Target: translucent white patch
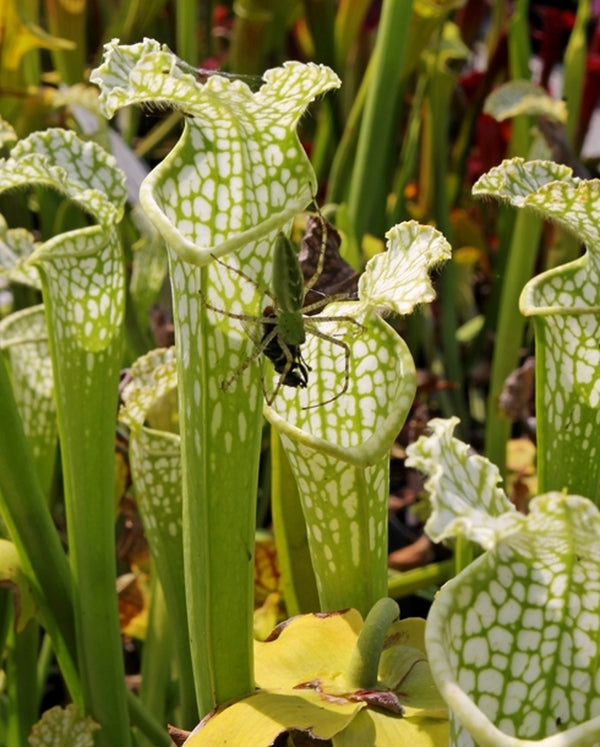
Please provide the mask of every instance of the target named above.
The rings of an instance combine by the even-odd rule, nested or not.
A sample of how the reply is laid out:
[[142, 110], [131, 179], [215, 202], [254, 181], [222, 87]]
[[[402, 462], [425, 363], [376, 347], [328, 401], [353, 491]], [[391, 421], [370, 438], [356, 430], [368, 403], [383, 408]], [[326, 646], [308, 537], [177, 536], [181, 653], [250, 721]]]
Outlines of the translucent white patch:
[[499, 624], [503, 626], [510, 626], [520, 619], [522, 611], [522, 605], [513, 600], [508, 600], [498, 611], [497, 619]]
[[507, 683], [506, 688], [503, 706], [503, 712], [509, 715], [518, 713], [522, 708], [523, 704], [527, 699], [527, 686], [522, 682], [512, 680]]
[[465, 642], [462, 653], [464, 664], [475, 667], [481, 667], [489, 665], [490, 661], [490, 653], [487, 639], [482, 636], [474, 636], [468, 638]]
[[483, 592], [478, 595], [476, 603], [476, 609], [482, 624], [484, 628], [488, 628], [495, 622], [496, 616], [496, 610], [492, 602], [490, 595], [487, 592]]

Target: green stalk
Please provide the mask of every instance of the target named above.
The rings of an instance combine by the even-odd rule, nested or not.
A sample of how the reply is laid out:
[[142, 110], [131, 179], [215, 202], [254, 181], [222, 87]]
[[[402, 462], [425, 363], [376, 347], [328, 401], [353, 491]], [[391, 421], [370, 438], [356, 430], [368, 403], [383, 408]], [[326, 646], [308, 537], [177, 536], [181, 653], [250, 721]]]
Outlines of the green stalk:
[[50, 668], [53, 662], [53, 657], [52, 642], [50, 636], [45, 632], [39, 645], [39, 651], [37, 663], [37, 673], [36, 675], [38, 700], [37, 707], [39, 710]]
[[303, 0], [305, 18], [313, 40], [315, 61], [328, 65], [332, 69], [337, 70], [334, 31], [334, 24], [336, 8], [336, 2], [332, 0]]
[[429, 564], [423, 567], [391, 575], [388, 580], [388, 595], [396, 599], [409, 595], [431, 586], [440, 586], [455, 575], [455, 565], [454, 560], [446, 560], [439, 562]]
[[160, 723], [147, 709], [143, 707], [138, 698], [133, 695], [130, 691], [127, 691], [127, 703], [132, 722], [147, 739], [156, 747], [172, 747], [172, 742], [165, 728], [164, 724]]
[[[529, 7], [529, 0], [517, 0], [508, 26], [508, 43], [510, 76], [512, 80], [528, 80], [530, 76], [529, 65], [531, 57], [531, 48], [529, 38], [528, 11]], [[526, 156], [529, 151], [531, 124], [530, 117], [523, 115], [514, 118], [512, 122], [512, 129], [510, 145], [510, 155], [517, 156]]]
[[296, 484], [287, 458], [280, 441], [277, 431], [273, 428], [271, 434], [272, 480], [272, 495], [271, 502], [273, 525], [276, 543], [278, 563], [280, 570], [287, 613], [290, 617], [298, 614], [319, 611], [319, 600], [312, 566], [305, 522]]
[[385, 639], [390, 626], [399, 617], [399, 608], [397, 603], [389, 597], [384, 597], [376, 602], [367, 615], [357, 640], [346, 675], [346, 679], [351, 688], [360, 689], [376, 689], [378, 682], [379, 660], [382, 652]]
[[412, 101], [399, 160], [399, 167], [395, 176], [393, 206], [389, 216], [389, 223], [393, 225], [408, 218], [405, 195], [405, 191], [410, 181], [414, 179], [417, 171], [417, 165], [420, 159], [419, 144], [423, 122], [423, 104], [427, 88], [427, 78], [424, 74], [418, 77], [412, 97]]
[[44, 623], [51, 637], [60, 667], [71, 696], [76, 703], [82, 704], [81, 686], [75, 660], [75, 633], [73, 619], [73, 608], [68, 564], [50, 515], [45, 497], [39, 484], [4, 362], [4, 358], [0, 355], [0, 482], [0, 504], [2, 517], [17, 548], [25, 569], [32, 580]]
[[334, 32], [335, 40], [335, 59], [339, 69], [343, 68], [347, 61], [348, 56], [360, 33], [362, 25], [371, 4], [369, 0], [338, 0], [337, 7]]
[[590, 0], [579, 0], [577, 7], [577, 12], [575, 21], [564, 56], [564, 94], [567, 105], [567, 120], [566, 129], [567, 139], [570, 144], [578, 148], [581, 144], [576, 142], [580, 117], [586, 66], [587, 46], [586, 31], [591, 12]]
[[[121, 343], [118, 337], [102, 352], [93, 354], [71, 343], [57, 343], [51, 338], [57, 398], [57, 410], [61, 447], [70, 560], [72, 574], [79, 664], [87, 709], [103, 727], [97, 739], [98, 745], [129, 745], [129, 725], [125, 693], [122, 653], [115, 588], [116, 569], [114, 539], [114, 439]], [[47, 307], [49, 331], [60, 329], [60, 322]]]
[[176, 47], [179, 55], [193, 65], [197, 65], [199, 61], [199, 49], [197, 27], [198, 15], [198, 3], [193, 0], [176, 0], [175, 9], [176, 31]]
[[395, 104], [389, 100], [391, 92], [397, 92], [400, 75], [403, 67], [408, 33], [413, 3], [408, 1], [384, 0], [373, 59], [372, 84], [367, 92], [364, 112], [358, 142], [355, 163], [348, 200], [349, 214], [353, 217], [355, 236], [359, 242], [365, 232], [383, 228], [388, 182], [388, 174], [390, 159], [390, 150], [394, 142], [393, 131], [397, 113]]
[[[507, 441], [510, 435], [511, 423], [498, 409], [498, 399], [507, 376], [517, 367], [525, 323], [518, 309], [519, 296], [523, 287], [532, 275], [542, 228], [542, 221], [533, 214], [520, 213], [516, 219], [508, 250], [500, 298], [496, 336], [487, 408], [485, 444], [487, 457], [500, 468], [501, 474], [505, 473]], [[530, 49], [528, 23], [528, 0], [517, 0], [509, 25], [508, 47], [511, 78], [516, 80], [529, 78]], [[522, 114], [513, 119], [510, 149], [511, 154], [524, 157], [529, 153], [531, 118]]]
[[39, 628], [35, 620], [31, 620], [21, 633], [16, 633], [14, 629], [11, 631], [6, 669], [9, 701], [12, 706], [9, 711], [8, 718], [6, 747], [20, 747], [26, 743], [31, 728], [37, 719], [38, 694], [35, 685], [37, 681], [36, 674], [36, 665], [39, 634]]
[[355, 162], [355, 154], [361, 119], [364, 109], [367, 93], [370, 89], [370, 82], [373, 76], [374, 58], [371, 57], [348, 116], [343, 134], [335, 154], [328, 180], [328, 187], [327, 198], [328, 202], [338, 203], [346, 201], [352, 178], [352, 172]]
[[228, 60], [232, 72], [254, 75], [261, 75], [264, 69], [266, 57], [271, 44], [271, 39], [275, 29], [275, 19], [278, 13], [276, 5], [272, 0], [241, 0], [234, 5], [235, 18], [232, 33]]
[[[252, 624], [253, 606], [253, 556], [258, 468], [262, 424], [259, 391], [258, 372], [252, 367], [252, 381], [242, 402], [230, 392], [222, 390], [211, 397], [215, 379], [222, 381], [228, 377], [229, 343], [198, 293], [207, 291], [207, 268], [194, 268], [170, 252], [170, 274], [173, 279], [174, 306], [180, 309], [180, 299], [185, 297], [191, 317], [175, 316], [180, 406], [183, 489], [183, 546], [186, 593], [192, 662], [199, 712], [204, 715], [216, 705], [249, 695], [253, 688]], [[193, 343], [185, 336], [189, 318], [199, 319]], [[231, 440], [234, 433], [236, 450], [243, 443], [244, 457], [232, 459]], [[233, 426], [244, 419], [245, 439]], [[222, 350], [221, 360], [214, 363], [214, 352]], [[182, 288], [175, 279], [186, 278]], [[197, 289], [190, 298], [189, 288]]]
[[79, 83], [84, 79], [85, 69], [87, 62], [87, 38], [86, 13], [87, 3], [71, 3], [55, 2], [57, 3], [46, 3], [47, 9], [46, 17], [50, 34], [73, 43], [73, 47], [69, 49], [51, 49], [53, 63], [60, 76], [61, 82], [67, 85]]
[[[447, 72], [446, 63], [432, 54], [430, 60], [431, 75], [429, 89], [430, 124], [431, 154], [429, 173], [433, 213], [438, 229], [452, 242], [447, 175], [449, 155], [448, 140], [449, 125], [448, 116], [451, 106], [451, 99], [455, 88], [456, 76]], [[441, 324], [444, 359], [444, 366], [447, 378], [458, 386], [451, 394], [452, 412], [461, 418], [461, 429], [468, 429], [469, 412], [463, 395], [464, 378], [457, 337], [458, 322], [454, 300], [457, 295], [457, 271], [452, 259], [443, 267], [440, 293], [443, 309]]]
[[[142, 682], [140, 689], [140, 703], [162, 723], [166, 723], [167, 719], [166, 706], [171, 670], [172, 639], [170, 628], [169, 617], [162, 588], [155, 571], [152, 575], [151, 604], [148, 627], [144, 645], [141, 669]], [[139, 747], [150, 747], [153, 742], [143, 736], [139, 741]], [[187, 728], [184, 722], [183, 728]]]
[[507, 376], [517, 367], [526, 321], [519, 311], [519, 297], [525, 284], [532, 276], [542, 230], [542, 222], [539, 216], [529, 212], [520, 211], [517, 217], [511, 240], [505, 274], [503, 279], [488, 399], [485, 437], [486, 455], [504, 474], [506, 462], [506, 445], [511, 429], [511, 422], [498, 410], [498, 400]]

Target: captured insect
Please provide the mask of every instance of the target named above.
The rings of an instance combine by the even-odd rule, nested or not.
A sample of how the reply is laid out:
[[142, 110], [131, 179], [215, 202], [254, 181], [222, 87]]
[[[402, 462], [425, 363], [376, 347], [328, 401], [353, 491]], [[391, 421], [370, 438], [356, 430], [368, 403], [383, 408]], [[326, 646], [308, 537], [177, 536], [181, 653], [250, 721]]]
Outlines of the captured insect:
[[364, 327], [355, 319], [347, 315], [327, 316], [311, 316], [331, 302], [348, 299], [348, 293], [337, 293], [304, 305], [308, 294], [313, 290], [323, 272], [327, 235], [326, 222], [319, 216], [321, 223], [321, 244], [315, 271], [305, 284], [300, 262], [291, 241], [281, 232], [277, 237], [273, 251], [272, 278], [272, 290], [263, 287], [239, 268], [234, 268], [215, 256], [215, 261], [257, 287], [272, 302], [264, 307], [262, 316], [252, 316], [232, 313], [214, 306], [204, 299], [205, 305], [215, 312], [256, 325], [259, 330], [258, 334], [251, 336], [256, 345], [254, 351], [222, 385], [222, 389], [228, 389], [251, 363], [262, 355], [269, 359], [279, 377], [271, 393], [267, 392], [263, 378], [263, 390], [267, 404], [271, 405], [283, 386], [303, 389], [307, 387], [311, 370], [301, 351], [308, 333], [328, 342], [344, 356], [343, 381], [338, 391], [328, 398], [317, 403], [301, 408], [308, 409], [333, 402], [347, 391], [350, 379], [350, 347], [347, 342], [319, 329], [320, 323], [341, 322], [353, 326], [356, 331], [362, 331]]

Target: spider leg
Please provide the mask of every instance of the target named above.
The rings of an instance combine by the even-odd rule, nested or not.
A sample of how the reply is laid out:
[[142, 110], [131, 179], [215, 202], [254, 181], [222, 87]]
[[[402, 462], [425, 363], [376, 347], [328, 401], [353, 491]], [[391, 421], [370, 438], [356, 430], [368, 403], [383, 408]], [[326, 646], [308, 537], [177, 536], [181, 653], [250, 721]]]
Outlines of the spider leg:
[[[322, 337], [323, 333], [318, 334], [318, 330], [314, 327], [315, 323], [326, 322], [342, 322], [354, 325], [356, 331], [355, 334], [358, 334], [366, 329], [362, 324], [352, 317], [344, 315], [332, 316], [323, 316], [315, 317], [313, 321], [306, 320], [305, 322], [310, 328], [311, 333]], [[325, 336], [325, 340], [329, 337], [333, 338], [333, 336]]]
[[231, 318], [243, 321], [248, 321], [259, 324], [275, 324], [274, 317], [256, 316], [245, 314], [240, 314], [232, 312], [216, 306], [209, 302], [203, 292], [200, 289], [198, 292], [201, 296], [204, 304], [207, 308], [215, 312]]
[[254, 286], [259, 289], [262, 293], [270, 298], [275, 302], [277, 301], [271, 291], [256, 280], [247, 274], [241, 269], [228, 264], [218, 257], [211, 253], [211, 256], [218, 264], [241, 277]]
[[[263, 353], [265, 348], [277, 334], [277, 327], [274, 327], [263, 339], [260, 344], [256, 344], [254, 350], [232, 374], [228, 379], [221, 384], [221, 388], [225, 391], [236, 381], [237, 381], [244, 372], [250, 365], [254, 361]], [[264, 384], [264, 378], [261, 376], [263, 392], [266, 395]]]
[[340, 293], [327, 296], [303, 307], [302, 310], [303, 314], [309, 314], [314, 311], [318, 311], [319, 309], [323, 308], [333, 302], [338, 301], [342, 301], [350, 299], [348, 293]]
[[306, 283], [304, 292], [305, 298], [308, 293], [318, 281], [323, 271], [328, 233], [325, 220], [315, 200], [315, 196], [313, 194], [313, 200], [321, 225], [321, 246], [317, 266], [313, 275]]
[[[302, 407], [303, 410], [311, 409], [328, 404], [336, 400], [347, 392], [349, 386], [350, 376], [350, 346], [345, 342], [319, 331], [316, 327], [311, 324], [307, 329], [313, 335], [341, 348], [344, 353], [344, 381], [342, 387], [339, 391], [329, 398], [321, 401], [315, 404]], [[336, 320], [341, 317], [332, 317]]]

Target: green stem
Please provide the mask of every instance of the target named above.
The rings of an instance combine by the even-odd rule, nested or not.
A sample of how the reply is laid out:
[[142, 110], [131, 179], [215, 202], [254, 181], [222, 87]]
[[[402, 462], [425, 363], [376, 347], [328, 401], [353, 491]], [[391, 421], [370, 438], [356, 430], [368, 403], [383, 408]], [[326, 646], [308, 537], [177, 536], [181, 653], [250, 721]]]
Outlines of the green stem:
[[36, 664], [39, 634], [39, 627], [35, 620], [31, 620], [23, 631], [18, 634], [12, 629], [10, 637], [11, 641], [6, 666], [9, 702], [13, 705], [9, 710], [9, 715], [7, 729], [7, 747], [20, 747], [27, 744], [30, 731], [37, 718], [38, 693], [36, 687]]
[[176, 48], [179, 56], [193, 65], [198, 63], [198, 55], [199, 49], [197, 29], [196, 23], [189, 21], [197, 17], [198, 6], [195, 0], [177, 0], [175, 9], [176, 23]]
[[305, 19], [311, 34], [314, 46], [314, 61], [324, 64], [337, 71], [335, 50], [334, 27], [336, 4], [333, 0], [303, 0]]
[[520, 211], [517, 217], [511, 241], [502, 288], [488, 399], [485, 440], [487, 457], [504, 473], [506, 461], [506, 444], [510, 434], [511, 422], [499, 410], [498, 401], [507, 376], [517, 367], [524, 329], [526, 321], [519, 311], [519, 296], [525, 284], [532, 276], [542, 229], [542, 219], [533, 213]]
[[0, 480], [0, 508], [11, 537], [18, 550], [25, 570], [32, 579], [45, 626], [50, 634], [60, 667], [71, 696], [76, 703], [82, 704], [81, 686], [75, 661], [76, 642], [73, 615], [73, 607], [68, 564], [50, 515], [45, 497], [37, 479], [32, 457], [15, 401], [3, 357], [0, 355]]
[[[367, 93], [370, 89], [370, 83], [373, 77], [373, 58], [371, 58], [364, 75], [348, 116], [343, 134], [334, 156], [328, 179], [327, 202], [340, 203], [346, 201], [348, 197], [348, 191], [352, 182], [352, 172], [355, 162], [356, 150], [360, 123], [364, 108]], [[361, 265], [352, 265], [357, 267]]]
[[390, 626], [399, 617], [399, 608], [397, 603], [389, 597], [384, 597], [375, 603], [366, 618], [357, 640], [346, 675], [346, 679], [349, 686], [354, 689], [373, 689], [377, 686], [379, 662], [386, 636]]
[[[252, 632], [253, 610], [253, 559], [258, 468], [262, 427], [262, 401], [257, 367], [252, 366], [248, 372], [251, 382], [242, 389], [241, 381], [236, 383], [238, 395], [231, 391], [224, 391], [217, 385], [231, 375], [229, 364], [232, 356], [239, 356], [239, 337], [231, 337], [202, 301], [208, 281], [208, 267], [197, 268], [179, 259], [175, 252], [169, 251], [170, 273], [173, 280], [174, 306], [179, 309], [185, 304], [187, 314], [175, 316], [180, 407], [183, 489], [183, 546], [185, 583], [192, 664], [199, 712], [202, 717], [215, 706], [247, 696], [254, 689]], [[191, 340], [189, 332], [190, 319], [198, 320]]]
[[423, 567], [391, 575], [388, 580], [388, 595], [396, 599], [409, 595], [431, 586], [438, 586], [444, 583], [455, 575], [455, 567], [454, 560], [447, 560], [436, 563], [432, 563]]
[[[129, 742], [129, 724], [126, 704], [122, 652], [115, 587], [116, 570], [114, 538], [114, 440], [120, 343], [117, 339], [104, 352], [94, 354], [73, 346], [69, 352], [58, 351], [66, 370], [55, 364], [55, 384], [57, 391], [57, 408], [63, 468], [68, 535], [73, 584], [79, 663], [87, 709], [103, 727], [97, 739], [98, 744], [126, 746]], [[57, 320], [49, 319], [49, 329], [59, 324]], [[56, 362], [57, 350], [52, 353]]]
[[129, 714], [132, 722], [147, 739], [156, 747], [172, 747], [172, 742], [164, 726], [147, 709], [143, 707], [138, 698], [132, 692], [128, 691], [126, 700]]
[[37, 708], [39, 709], [51, 666], [53, 662], [53, 654], [51, 637], [48, 634], [44, 634], [39, 647], [39, 651], [37, 663], [37, 671], [36, 675], [38, 699]]
[[86, 36], [87, 29], [86, 20], [86, 4], [71, 4], [58, 2], [49, 5], [46, 17], [48, 29], [52, 35], [73, 42], [73, 49], [56, 49], [51, 51], [54, 66], [59, 74], [61, 82], [66, 85], [80, 83], [84, 78], [87, 51]]
[[[277, 4], [270, 0], [241, 0], [234, 5], [235, 17], [232, 32], [228, 59], [231, 70], [237, 73], [260, 75], [264, 70], [266, 56], [270, 46], [271, 39], [275, 32], [275, 19], [277, 15]], [[277, 31], [282, 32], [281, 26]]]
[[577, 12], [575, 21], [564, 56], [564, 93], [567, 106], [567, 119], [566, 130], [568, 142], [578, 150], [581, 143], [576, 142], [578, 131], [586, 69], [587, 43], [586, 35], [587, 27], [591, 12], [590, 0], [579, 0], [577, 7]]
[[[529, 0], [517, 0], [508, 26], [508, 43], [510, 76], [512, 80], [528, 80], [530, 76], [529, 66], [531, 58], [531, 47], [529, 39], [529, 27], [528, 20]], [[512, 121], [510, 148], [510, 155], [524, 157], [528, 154], [531, 137], [531, 121], [530, 117], [523, 115], [515, 117]]]
[[[159, 722], [166, 723], [166, 707], [168, 687], [170, 680], [172, 645], [172, 638], [169, 625], [168, 613], [162, 588], [154, 571], [152, 575], [151, 602], [147, 632], [145, 637], [141, 670], [142, 679], [139, 698], [141, 703]], [[145, 738], [139, 740], [139, 747], [149, 747], [153, 743]], [[189, 728], [189, 725], [181, 724], [182, 728]]]
[[395, 141], [393, 130], [397, 115], [396, 107], [389, 94], [398, 91], [398, 84], [403, 65], [413, 3], [408, 1], [384, 0], [375, 50], [373, 54], [373, 73], [365, 104], [348, 201], [350, 214], [354, 220], [354, 233], [359, 242], [366, 231], [376, 231], [384, 221], [390, 157], [390, 149]]
[[309, 548], [305, 522], [295, 480], [276, 429], [271, 428], [272, 481], [272, 494], [271, 505], [278, 560], [282, 581], [286, 609], [289, 616], [318, 611], [319, 601]]

